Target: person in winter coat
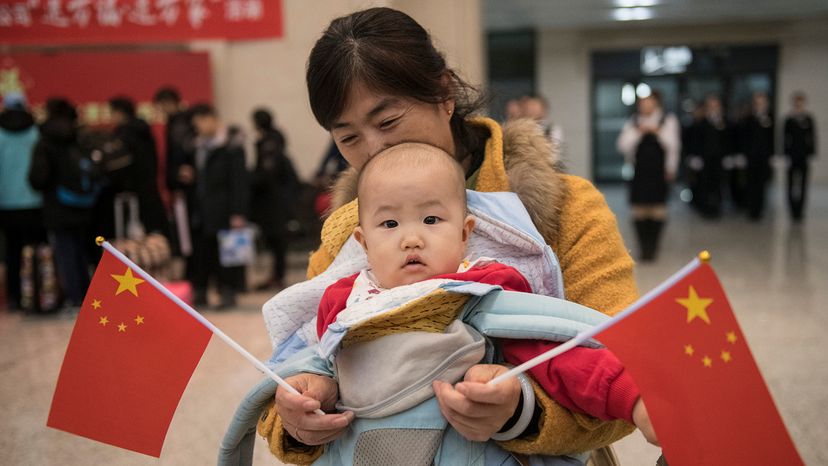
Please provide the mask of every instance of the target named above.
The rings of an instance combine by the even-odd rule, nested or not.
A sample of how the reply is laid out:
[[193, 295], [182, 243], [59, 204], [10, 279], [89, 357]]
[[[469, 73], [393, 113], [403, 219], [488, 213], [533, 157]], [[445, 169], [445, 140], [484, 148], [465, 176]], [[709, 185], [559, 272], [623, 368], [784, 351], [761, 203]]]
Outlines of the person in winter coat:
[[671, 114], [665, 114], [662, 109], [660, 93], [654, 92], [649, 96], [639, 100], [637, 113], [626, 122], [619, 136], [617, 143], [618, 149], [634, 167], [634, 175], [629, 187], [629, 197], [635, 229], [638, 237], [643, 261], [653, 261], [656, 257], [659, 238], [668, 212], [666, 207], [669, 185], [675, 178], [678, 165], [681, 145], [680, 128], [677, 118]]
[[[383, 149], [404, 142], [419, 142], [437, 146], [455, 157], [464, 168], [467, 188], [482, 191], [513, 191], [520, 198], [540, 233], [559, 259], [568, 299], [609, 314], [617, 313], [637, 298], [632, 261], [625, 249], [614, 218], [601, 194], [586, 180], [560, 172], [549, 141], [537, 124], [523, 119], [503, 127], [491, 119], [470, 117], [477, 109], [472, 88], [460, 79], [434, 47], [429, 34], [407, 14], [388, 8], [372, 8], [335, 19], [311, 50], [306, 75], [312, 112], [322, 127], [329, 131], [351, 168], [341, 176], [333, 197], [333, 211], [323, 229], [322, 246], [310, 259], [308, 274], [311, 278], [326, 270], [357, 225], [356, 171]], [[630, 433], [634, 427], [621, 420], [607, 422], [575, 414], [555, 402], [538, 385], [534, 388], [537, 417], [512, 440], [497, 442], [491, 439], [514, 416], [522, 395], [520, 384], [511, 382], [492, 386], [485, 383], [508, 370], [504, 365], [475, 365], [466, 372], [465, 384], [473, 384], [473, 390], [459, 391], [449, 383], [439, 386], [435, 394], [452, 433], [470, 442], [481, 442], [517, 454], [565, 455], [593, 450], [607, 445]], [[276, 398], [263, 414], [257, 430], [268, 442], [271, 452], [283, 461], [304, 464], [312, 462], [319, 446], [347, 431], [350, 418], [340, 413], [317, 415], [312, 411], [322, 405], [330, 408], [338, 397], [336, 382], [328, 377], [303, 374], [285, 379], [305, 396], [285, 396], [277, 390]], [[547, 347], [541, 343], [528, 352], [538, 354]]]
[[[693, 176], [697, 181], [693, 195], [693, 204], [705, 218], [720, 218], [722, 206], [722, 187], [725, 177], [723, 169], [723, 161], [734, 152], [734, 137], [732, 129], [724, 115], [720, 98], [715, 95], [710, 95], [705, 98], [704, 105], [704, 117], [696, 122], [691, 132], [692, 136], [688, 150], [688, 164]], [[733, 174], [732, 170], [728, 170], [728, 174]]]
[[739, 140], [739, 150], [746, 160], [746, 200], [749, 219], [758, 220], [762, 217], [764, 209], [767, 185], [771, 175], [770, 160], [774, 150], [774, 139], [775, 127], [772, 113], [769, 110], [767, 93], [757, 92], [752, 97], [751, 112], [740, 122], [738, 130]]
[[265, 109], [257, 109], [252, 116], [258, 139], [256, 143], [256, 165], [252, 174], [251, 187], [252, 191], [251, 208], [251, 220], [260, 226], [265, 240], [274, 255], [274, 265], [271, 278], [267, 286], [273, 288], [282, 288], [286, 265], [287, 239], [286, 223], [291, 219], [293, 207], [296, 198], [295, 194], [298, 187], [298, 179], [293, 166], [285, 151], [285, 139], [281, 132], [273, 126], [273, 115]]
[[235, 306], [237, 292], [244, 288], [244, 268], [240, 266], [226, 267], [220, 265], [217, 235], [220, 230], [245, 227], [249, 203], [249, 182], [246, 168], [244, 147], [239, 138], [231, 137], [227, 127], [221, 123], [214, 108], [208, 104], [198, 104], [191, 108], [192, 121], [198, 135], [194, 166], [182, 165], [183, 173], [182, 182], [189, 182], [194, 188], [195, 205], [189, 209], [193, 244], [193, 253], [188, 264], [188, 275], [192, 278], [196, 305], [205, 305], [207, 301], [207, 286], [211, 278], [216, 277], [221, 298], [220, 309]]
[[108, 100], [114, 125], [112, 136], [115, 144], [121, 146], [129, 163], [123, 167], [109, 174], [110, 183], [107, 189], [108, 193], [107, 202], [101, 202], [98, 217], [107, 220], [107, 231], [111, 236], [114, 223], [112, 196], [122, 192], [134, 193], [139, 201], [140, 219], [146, 233], [154, 232], [166, 235], [168, 228], [166, 213], [162, 202], [157, 183], [158, 161], [156, 142], [149, 125], [136, 115], [134, 102], [129, 97], [119, 96]]
[[801, 222], [804, 216], [804, 210], [808, 185], [809, 162], [816, 152], [816, 133], [814, 117], [806, 110], [806, 97], [804, 93], [798, 92], [793, 95], [793, 110], [785, 120], [784, 133], [784, 152], [788, 159], [789, 164], [788, 171], [788, 196], [790, 212], [794, 222]]
[[34, 244], [44, 241], [46, 236], [42, 221], [42, 195], [31, 188], [28, 177], [32, 159], [32, 151], [39, 138], [39, 133], [31, 114], [27, 109], [25, 99], [21, 94], [9, 93], [3, 97], [3, 110], [0, 114], [0, 227], [5, 237], [6, 284], [8, 307], [13, 310], [21, 309], [21, 258], [23, 247], [27, 244]]
[[81, 147], [78, 142], [77, 113], [74, 107], [68, 100], [61, 98], [48, 99], [46, 106], [47, 118], [40, 129], [40, 139], [34, 149], [29, 178], [32, 187], [43, 194], [43, 220], [53, 248], [58, 275], [68, 306], [77, 308], [81, 305], [90, 281], [89, 268], [91, 264], [94, 235], [91, 230], [93, 209], [97, 202], [100, 191], [99, 173], [95, 163]]

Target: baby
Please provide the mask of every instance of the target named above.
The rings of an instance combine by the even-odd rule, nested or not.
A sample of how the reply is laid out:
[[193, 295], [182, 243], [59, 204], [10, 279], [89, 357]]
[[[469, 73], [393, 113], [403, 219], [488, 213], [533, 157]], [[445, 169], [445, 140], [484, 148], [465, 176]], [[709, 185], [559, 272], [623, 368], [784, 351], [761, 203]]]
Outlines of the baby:
[[[370, 268], [335, 283], [326, 289], [318, 309], [317, 331], [321, 341], [328, 330], [337, 323], [337, 316], [369, 301], [377, 300], [406, 286], [438, 280], [452, 280], [496, 285], [508, 291], [532, 292], [528, 282], [516, 269], [485, 258], [465, 259], [466, 247], [476, 220], [467, 211], [464, 173], [459, 163], [447, 153], [430, 145], [407, 143], [389, 148], [371, 159], [363, 168], [358, 182], [359, 222], [353, 236], [365, 250]], [[532, 369], [531, 374], [554, 400], [571, 410], [607, 420], [624, 419], [632, 423], [635, 406], [637, 420], [646, 420], [646, 413], [635, 385], [620, 363], [609, 351], [601, 349], [576, 348]], [[416, 351], [417, 358], [411, 358], [411, 353], [399, 359], [411, 365], [397, 372], [411, 378], [406, 383], [390, 384], [392, 392], [376, 394], [358, 381], [372, 379], [364, 375], [350, 377], [341, 370], [344, 364], [356, 365], [363, 371], [376, 363], [376, 357], [386, 357], [406, 345], [402, 339], [394, 340], [369, 352], [361, 352], [355, 344], [346, 351], [339, 349], [335, 365], [340, 386], [341, 408], [355, 411], [356, 417], [375, 417], [386, 414], [389, 410], [377, 409], [376, 399], [394, 401], [393, 391], [412, 386], [423, 373], [411, 375], [412, 368], [429, 369], [439, 366], [441, 359], [428, 359], [436, 350], [452, 351], [469, 346], [478, 339], [473, 335], [447, 350], [438, 343], [427, 343], [434, 351]], [[435, 322], [434, 318], [401, 323], [395, 328], [386, 326], [380, 333], [373, 329], [371, 338], [388, 335], [399, 338], [401, 333], [425, 330], [432, 333], [477, 332], [456, 320], [459, 311]], [[495, 343], [508, 363], [519, 364], [559, 343], [531, 340], [500, 340]], [[465, 371], [483, 357], [481, 351], [465, 362], [465, 366], [444, 372], [435, 379], [450, 383], [461, 380]], [[433, 394], [430, 383], [425, 394], [405, 406], [410, 406]], [[513, 417], [500, 432], [517, 421]], [[356, 386], [347, 389], [344, 385], [351, 382]]]

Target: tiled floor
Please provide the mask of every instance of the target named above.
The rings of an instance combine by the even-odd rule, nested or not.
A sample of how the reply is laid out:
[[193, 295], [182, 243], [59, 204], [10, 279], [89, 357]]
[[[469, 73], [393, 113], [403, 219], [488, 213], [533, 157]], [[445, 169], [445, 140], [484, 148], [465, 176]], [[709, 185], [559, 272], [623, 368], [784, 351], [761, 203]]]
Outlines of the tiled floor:
[[[648, 290], [692, 258], [700, 249], [710, 249], [714, 263], [780, 410], [803, 457], [808, 465], [828, 465], [828, 454], [824, 447], [828, 432], [828, 340], [824, 336], [828, 327], [828, 192], [828, 186], [814, 189], [807, 223], [797, 226], [789, 224], [778, 192], [774, 192], [773, 207], [764, 221], [754, 225], [740, 218], [728, 218], [716, 223], [701, 221], [678, 202], [674, 202], [661, 256], [657, 264], [640, 266], [637, 273], [641, 291]], [[176, 412], [160, 460], [97, 443], [45, 427], [46, 419], [55, 381], [73, 323], [69, 318], [32, 319], [0, 311], [0, 463], [6, 465], [214, 465], [219, 441], [240, 398], [261, 376], [220, 340], [212, 340]], [[270, 348], [259, 310], [268, 293], [246, 294], [237, 310], [226, 312], [204, 312], [207, 317], [258, 357], [267, 358]], [[624, 465], [654, 465], [659, 450], [646, 444], [640, 434], [634, 434], [615, 446]], [[609, 202], [618, 215], [623, 234], [632, 246], [623, 189], [607, 188]], [[275, 464], [261, 441], [257, 443], [255, 465]], [[302, 254], [296, 254], [290, 277], [301, 280]]]

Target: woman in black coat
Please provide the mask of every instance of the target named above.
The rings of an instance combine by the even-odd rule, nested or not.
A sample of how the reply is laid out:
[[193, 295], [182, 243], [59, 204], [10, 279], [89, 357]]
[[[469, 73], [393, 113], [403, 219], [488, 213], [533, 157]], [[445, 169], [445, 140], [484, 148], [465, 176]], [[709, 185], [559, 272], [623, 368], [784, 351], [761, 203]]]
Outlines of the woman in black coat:
[[274, 255], [274, 266], [272, 276], [267, 287], [282, 288], [286, 266], [287, 236], [286, 224], [292, 217], [298, 181], [293, 165], [285, 153], [285, 140], [281, 132], [274, 127], [272, 113], [263, 109], [258, 109], [253, 113], [252, 118], [258, 137], [256, 144], [256, 166], [252, 174], [251, 187], [252, 191], [251, 220], [260, 226], [265, 240]]

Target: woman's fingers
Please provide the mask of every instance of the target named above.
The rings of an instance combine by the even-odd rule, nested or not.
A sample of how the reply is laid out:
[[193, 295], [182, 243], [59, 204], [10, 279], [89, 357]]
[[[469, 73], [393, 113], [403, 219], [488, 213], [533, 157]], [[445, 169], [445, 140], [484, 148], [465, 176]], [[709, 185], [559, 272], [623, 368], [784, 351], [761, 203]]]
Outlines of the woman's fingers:
[[302, 394], [296, 394], [282, 388], [278, 388], [275, 397], [276, 406], [286, 431], [295, 439], [307, 445], [318, 445], [331, 440], [340, 435], [353, 419], [353, 412], [320, 415], [313, 411], [322, 408], [331, 409], [339, 393], [336, 384], [331, 378], [310, 374], [301, 374], [285, 380]]

